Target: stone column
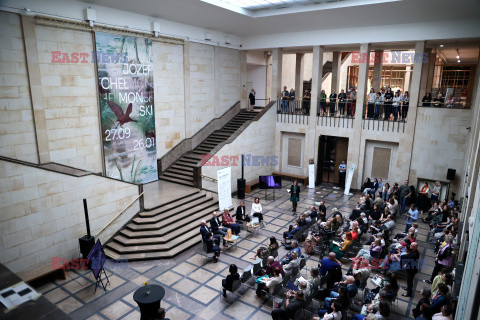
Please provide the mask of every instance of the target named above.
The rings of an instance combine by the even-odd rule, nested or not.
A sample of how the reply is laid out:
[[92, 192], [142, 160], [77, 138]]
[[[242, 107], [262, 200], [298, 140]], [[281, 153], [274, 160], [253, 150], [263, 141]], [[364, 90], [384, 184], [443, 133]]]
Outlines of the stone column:
[[433, 82], [434, 73], [436, 60], [436, 52], [430, 52], [430, 53], [428, 56], [428, 70], [427, 77], [426, 82], [427, 80], [426, 88], [426, 92], [432, 92]]
[[51, 161], [50, 154], [45, 111], [43, 99], [43, 90], [37, 46], [37, 41], [35, 25], [32, 17], [21, 15], [25, 51], [27, 66], [27, 72], [29, 81], [30, 97], [32, 105], [35, 131], [39, 163], [47, 163]]
[[304, 68], [304, 53], [297, 53], [296, 56], [295, 77], [295, 89], [296, 97], [297, 99], [303, 97], [303, 88]]
[[[191, 117], [191, 110], [190, 83], [190, 42], [185, 41], [183, 47], [183, 51], [184, 85], [184, 95], [185, 125], [185, 138], [189, 138], [192, 136], [191, 127], [192, 120]], [[165, 167], [161, 169], [166, 169]]]
[[305, 174], [308, 175], [308, 169], [309, 159], [313, 158], [317, 166], [319, 165], [316, 163], [318, 156], [318, 140], [316, 126], [317, 105], [317, 101], [320, 95], [322, 89], [323, 71], [323, 57], [324, 49], [320, 46], [313, 46], [312, 74], [311, 104], [308, 124], [308, 130], [306, 136], [306, 148], [305, 152], [306, 156], [304, 159], [304, 164]]
[[425, 41], [420, 41], [415, 43], [415, 56], [411, 83], [410, 88], [410, 102], [405, 127], [405, 134], [401, 135], [399, 143], [397, 166], [404, 175], [400, 180], [409, 179], [409, 185], [416, 185], [416, 174], [414, 177], [410, 171], [416, 120], [417, 114], [417, 107], [422, 96], [421, 97], [420, 89], [423, 69], [423, 59], [425, 47]]
[[365, 43], [360, 45], [360, 59], [358, 81], [356, 103], [355, 115], [353, 127], [354, 132], [353, 137], [349, 143], [349, 155], [347, 159], [348, 163], [346, 164], [354, 164], [357, 166], [352, 180], [352, 185], [351, 187], [355, 189], [360, 187], [362, 183], [362, 177], [363, 167], [361, 163], [360, 155], [364, 153], [361, 151], [362, 141], [362, 122], [363, 108], [367, 91], [370, 56], [370, 43]]
[[406, 66], [405, 80], [404, 85], [403, 92], [408, 91], [409, 91], [410, 80], [411, 76], [411, 66], [407, 65], [409, 66]]
[[276, 100], [281, 95], [282, 87], [281, 81], [282, 79], [282, 58], [283, 54], [282, 49], [278, 48], [272, 50], [272, 73], [271, 92], [271, 96], [270, 97], [272, 101]]
[[[427, 84], [429, 67], [429, 63], [428, 62], [426, 63], [422, 63], [420, 66], [421, 70], [421, 76], [419, 89], [419, 93], [420, 101], [426, 93], [427, 91]], [[425, 52], [429, 57], [431, 52], [431, 48], [427, 48], [429, 49], [425, 49], [423, 53], [421, 58], [417, 58], [422, 60], [421, 62], [423, 62], [423, 56]], [[415, 68], [416, 64], [414, 64], [414, 68], [413, 72], [415, 73]], [[415, 51], [415, 57], [417, 57], [417, 53]], [[412, 80], [412, 85], [413, 83], [413, 78]], [[410, 101], [410, 105], [411, 107], [411, 103]]]
[[381, 85], [381, 80], [383, 61], [383, 55], [384, 51], [382, 50], [375, 50], [374, 65], [373, 73], [372, 86], [376, 92], [380, 91]]
[[247, 106], [247, 99], [249, 92], [247, 92], [247, 87], [246, 89], [247, 81], [247, 58], [246, 60], [247, 52], [245, 51], [240, 51], [240, 68], [241, 72], [240, 77], [241, 103], [241, 108], [246, 110]]
[[331, 87], [331, 89], [332, 93], [334, 91], [338, 93], [338, 85], [339, 75], [341, 63], [341, 52], [335, 51], [333, 52], [332, 67]]

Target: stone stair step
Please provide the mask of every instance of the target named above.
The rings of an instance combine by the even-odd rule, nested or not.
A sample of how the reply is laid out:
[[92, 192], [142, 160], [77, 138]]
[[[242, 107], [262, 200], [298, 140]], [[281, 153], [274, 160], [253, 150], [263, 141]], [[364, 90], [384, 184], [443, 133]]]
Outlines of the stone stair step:
[[192, 177], [193, 180], [193, 171], [191, 170], [176, 169], [176, 168], [171, 167], [166, 170], [167, 172], [171, 172], [176, 174], [183, 175], [188, 177]]
[[170, 168], [178, 170], [193, 172], [193, 167], [185, 166], [175, 163], [168, 168]]
[[191, 181], [193, 184], [193, 172], [191, 176], [176, 173], [171, 171], [167, 169], [167, 170], [162, 173], [162, 176], [172, 178], [179, 179], [187, 181]]
[[132, 221], [136, 224], [154, 223], [159, 222], [177, 214], [181, 214], [187, 210], [194, 208], [207, 202], [209, 202], [214, 198], [210, 197], [207, 197], [204, 193], [202, 197], [190, 198], [183, 202], [179, 202], [177, 206], [164, 208], [150, 212], [146, 213], [140, 213], [138, 217], [134, 218]]
[[159, 178], [161, 180], [167, 181], [184, 185], [194, 187], [194, 183], [186, 180], [173, 178], [166, 176], [161, 175]]
[[196, 193], [177, 199], [176, 200], [159, 206], [153, 209], [147, 209], [144, 211], [139, 213], [139, 217], [150, 217], [162, 214], [166, 214], [169, 211], [183, 206], [187, 204], [195, 201], [201, 199], [207, 198], [206, 194], [198, 191]]
[[113, 238], [115, 241], [126, 247], [133, 246], [154, 245], [158, 244], [164, 246], [164, 250], [170, 249], [170, 245], [176, 242], [181, 241], [185, 241], [199, 234], [199, 226], [189, 230], [185, 229], [168, 235], [170, 237], [162, 237], [136, 238], [128, 238], [123, 235], [119, 235]]
[[182, 216], [183, 218], [179, 220], [178, 215], [172, 216], [166, 219], [155, 223], [143, 224], [139, 224], [131, 222], [126, 225], [127, 228], [132, 231], [149, 231], [147, 230], [158, 232], [158, 235], [163, 235], [171, 232], [174, 228], [181, 227], [188, 223], [193, 222], [200, 218], [210, 214], [216, 209], [218, 209], [218, 202], [212, 200], [210, 203], [202, 205], [202, 208], [198, 209], [198, 208], [191, 209], [183, 212]]

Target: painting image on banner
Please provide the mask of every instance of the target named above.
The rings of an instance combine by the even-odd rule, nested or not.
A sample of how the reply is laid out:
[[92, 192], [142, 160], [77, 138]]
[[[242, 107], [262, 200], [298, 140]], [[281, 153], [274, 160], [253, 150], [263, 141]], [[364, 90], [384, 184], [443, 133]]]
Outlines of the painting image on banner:
[[95, 32], [99, 90], [102, 138], [105, 161], [105, 172], [107, 176], [124, 181], [136, 183], [145, 183], [158, 179], [157, 168], [155, 130], [152, 40], [148, 39], [100, 32]]

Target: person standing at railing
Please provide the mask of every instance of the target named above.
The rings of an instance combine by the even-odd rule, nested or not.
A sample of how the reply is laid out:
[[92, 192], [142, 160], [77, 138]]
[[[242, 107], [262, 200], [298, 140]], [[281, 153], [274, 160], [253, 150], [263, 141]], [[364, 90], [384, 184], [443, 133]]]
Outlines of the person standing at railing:
[[369, 93], [368, 96], [367, 116], [368, 119], [370, 119], [374, 117], [374, 110], [375, 102], [377, 95], [374, 90], [375, 89], [371, 88]]
[[335, 116], [336, 112], [336, 105], [337, 95], [335, 91], [336, 90], [333, 90], [329, 97], [329, 102], [330, 116]]
[[293, 88], [290, 89], [289, 98], [289, 109], [291, 113], [296, 113], [295, 98], [295, 92]]
[[324, 117], [327, 113], [326, 108], [326, 95], [325, 90], [322, 90], [320, 96], [320, 105], [322, 110], [322, 114]]
[[381, 103], [382, 101], [380, 111], [379, 113], [380, 117], [383, 117], [384, 111], [385, 92], [385, 88], [383, 86], [381, 89]]
[[437, 97], [433, 99], [434, 102], [433, 106], [436, 107], [443, 107], [443, 105], [444, 101], [441, 93], [438, 93]]
[[353, 118], [354, 118], [355, 114], [356, 106], [356, 92], [355, 88], [351, 88], [348, 98], [349, 102], [349, 116]]
[[284, 86], [284, 89], [281, 94], [282, 94], [282, 102], [281, 109], [282, 113], [284, 113], [288, 112], [289, 94], [289, 92], [286, 86]]
[[399, 110], [400, 107], [402, 102], [401, 100], [401, 96], [399, 91], [398, 90], [395, 94], [395, 95], [393, 98], [393, 115], [394, 121], [397, 121]]
[[454, 105], [454, 101], [455, 103], [453, 95], [451, 95], [447, 97], [445, 101], [445, 106], [448, 108], [452, 108]]
[[304, 90], [303, 99], [303, 103], [302, 101], [304, 113], [305, 115], [309, 115], [310, 111], [310, 98], [311, 100], [310, 92], [306, 89]]
[[409, 106], [410, 96], [408, 91], [405, 91], [404, 95], [403, 96], [403, 101], [401, 115], [402, 120], [405, 122], [406, 120], [407, 115]]
[[342, 89], [340, 94], [338, 96], [339, 102], [339, 106], [340, 116], [345, 116], [345, 101], [347, 100], [347, 96], [343, 89]]
[[431, 93], [426, 93], [426, 94], [422, 99], [423, 107], [430, 107], [431, 105], [432, 97]]
[[249, 107], [248, 111], [254, 111], [255, 101], [255, 91], [252, 87], [250, 94], [249, 95]]
[[382, 94], [379, 92], [377, 92], [375, 98], [375, 106], [374, 119], [379, 119], [380, 113], [381, 115], [381, 109], [383, 105], [383, 103]]
[[384, 96], [384, 108], [385, 114], [384, 119], [390, 119], [390, 117], [392, 113], [392, 106], [394, 95], [391, 89], [391, 87], [387, 87], [387, 89]]

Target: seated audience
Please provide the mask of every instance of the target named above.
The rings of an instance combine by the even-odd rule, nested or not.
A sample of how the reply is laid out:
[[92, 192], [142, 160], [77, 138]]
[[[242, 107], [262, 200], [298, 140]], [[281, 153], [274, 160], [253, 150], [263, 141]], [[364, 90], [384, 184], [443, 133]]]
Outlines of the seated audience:
[[233, 282], [240, 279], [240, 275], [238, 273], [238, 269], [236, 265], [235, 264], [231, 264], [229, 268], [229, 273], [226, 278], [227, 279], [222, 279], [222, 282], [223, 296], [226, 297], [226, 291], [232, 291]]
[[372, 311], [373, 317], [369, 318], [365, 315], [359, 314], [353, 315], [355, 316], [351, 319], [354, 320], [361, 320], [365, 319], [386, 320], [390, 315], [390, 305], [388, 302], [382, 301], [378, 304], [378, 310], [373, 313]]
[[432, 316], [432, 320], [453, 320], [453, 312], [450, 306], [448, 305], [444, 305], [439, 313], [437, 313]]
[[351, 245], [353, 241], [351, 232], [346, 232], [345, 235], [345, 240], [341, 243], [341, 246], [337, 245], [332, 242], [330, 246], [330, 251], [335, 253], [337, 258], [340, 259], [344, 256], [345, 253], [347, 248]]
[[275, 237], [273, 236], [269, 238], [270, 243], [268, 247], [261, 246], [258, 250], [257, 248], [257, 252], [253, 257], [252, 255], [251, 259], [256, 259], [257, 257], [263, 260], [265, 259], [273, 253], [271, 252], [277, 252], [279, 247], [279, 245]]
[[337, 260], [336, 255], [334, 252], [330, 252], [327, 257], [323, 258], [319, 264], [319, 268], [320, 274], [324, 278], [327, 274], [327, 272], [333, 269], [338, 268], [342, 266], [341, 262]]
[[301, 250], [298, 245], [298, 241], [293, 240], [291, 244], [292, 248], [287, 254], [283, 260], [282, 258], [281, 264], [283, 265], [288, 263], [291, 259], [291, 255], [294, 251], [297, 255], [297, 257], [301, 257], [302, 255], [302, 254]]
[[298, 271], [300, 260], [298, 257], [298, 256], [297, 252], [293, 251], [292, 253], [291, 251], [290, 259], [287, 263], [283, 265], [283, 270], [291, 276], [295, 275], [294, 274], [294, 272]]
[[271, 314], [273, 320], [278, 320], [293, 319], [296, 312], [304, 307], [304, 294], [302, 290], [296, 291], [294, 297], [288, 292], [285, 302], [282, 302], [278, 307], [273, 310]]
[[282, 278], [285, 274], [283, 268], [279, 261], [275, 260], [273, 256], [269, 256], [267, 259], [267, 263], [264, 274], [271, 276], [273, 275], [273, 270], [278, 267], [280, 274], [281, 272]]
[[[332, 311], [328, 313], [325, 313], [321, 319], [322, 320], [341, 320], [342, 318], [342, 310], [341, 312], [342, 307], [339, 302], [334, 301], [331, 305], [331, 309]], [[313, 320], [320, 320], [320, 318], [318, 317], [314, 317]]]
[[427, 288], [423, 288], [420, 293], [420, 294], [422, 297], [418, 302], [415, 308], [412, 309], [412, 314], [414, 318], [416, 318], [422, 314], [421, 310], [421, 306], [424, 304], [429, 305], [430, 303], [431, 294], [431, 290]]
[[441, 308], [445, 305], [449, 304], [449, 298], [448, 296], [449, 290], [447, 285], [443, 283], [439, 283], [437, 291], [434, 296], [431, 300], [431, 303], [429, 307], [431, 314], [434, 314], [440, 312]]
[[273, 269], [273, 272], [271, 276], [261, 278], [261, 283], [258, 284], [256, 291], [256, 293], [258, 297], [262, 297], [263, 295], [263, 291], [265, 290], [271, 292], [271, 291], [275, 285], [281, 283], [283, 279], [281, 272], [280, 274], [280, 269], [277, 267]]

